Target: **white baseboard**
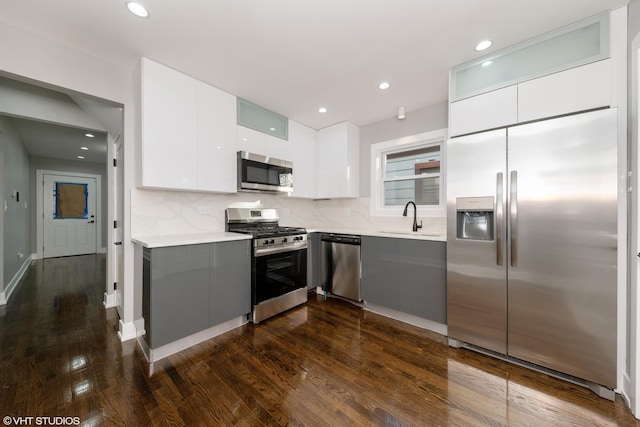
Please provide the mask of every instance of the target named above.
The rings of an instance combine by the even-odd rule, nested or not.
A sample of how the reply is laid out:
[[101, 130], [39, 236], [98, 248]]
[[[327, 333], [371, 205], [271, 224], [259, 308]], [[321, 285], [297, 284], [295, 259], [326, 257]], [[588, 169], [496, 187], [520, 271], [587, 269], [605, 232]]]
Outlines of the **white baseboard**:
[[419, 317], [392, 309], [371, 304], [365, 303], [363, 307], [366, 310], [410, 324], [446, 336], [448, 331], [447, 326], [443, 324]]
[[129, 322], [125, 323], [120, 320], [119, 323], [119, 327], [118, 336], [122, 342], [130, 340], [135, 339], [137, 335], [135, 326], [134, 322]]
[[17, 287], [26, 273], [31, 263], [32, 258], [31, 255], [25, 259], [25, 260], [10, 282], [8, 283], [3, 292], [0, 292], [0, 305], [6, 305], [11, 295]]
[[97, 253], [102, 254], [103, 254], [107, 253], [107, 251], [106, 247], [102, 247], [97, 250]]
[[31, 255], [31, 259], [34, 260], [42, 259], [42, 254], [36, 253], [32, 253]]
[[140, 318], [140, 319], [134, 321], [134, 324], [136, 328], [136, 333], [138, 337], [143, 336], [146, 334], [145, 326], [145, 322], [144, 318]]
[[109, 293], [104, 292], [104, 299], [103, 303], [105, 307], [105, 309], [116, 307], [117, 301], [115, 292]]
[[154, 349], [150, 349], [143, 337], [139, 336], [137, 340], [148, 362], [154, 362], [164, 358], [222, 334], [241, 326], [247, 323], [247, 316], [243, 315], [202, 331], [196, 333], [168, 344], [159, 347]]

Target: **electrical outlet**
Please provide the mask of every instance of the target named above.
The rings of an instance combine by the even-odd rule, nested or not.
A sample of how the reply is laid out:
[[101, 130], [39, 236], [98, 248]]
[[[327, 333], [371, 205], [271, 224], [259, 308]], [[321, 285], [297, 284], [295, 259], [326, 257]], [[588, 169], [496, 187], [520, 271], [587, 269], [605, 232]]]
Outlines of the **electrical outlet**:
[[198, 208], [198, 212], [201, 214], [210, 214], [210, 208], [207, 206], [199, 206]]

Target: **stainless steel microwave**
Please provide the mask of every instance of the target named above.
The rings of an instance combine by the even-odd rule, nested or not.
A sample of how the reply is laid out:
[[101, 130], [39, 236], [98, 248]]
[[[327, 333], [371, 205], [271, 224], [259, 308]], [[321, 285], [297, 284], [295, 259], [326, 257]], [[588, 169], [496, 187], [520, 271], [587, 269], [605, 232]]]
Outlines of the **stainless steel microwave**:
[[287, 161], [244, 151], [237, 152], [238, 191], [259, 191], [275, 193], [287, 193], [293, 191], [293, 164]]

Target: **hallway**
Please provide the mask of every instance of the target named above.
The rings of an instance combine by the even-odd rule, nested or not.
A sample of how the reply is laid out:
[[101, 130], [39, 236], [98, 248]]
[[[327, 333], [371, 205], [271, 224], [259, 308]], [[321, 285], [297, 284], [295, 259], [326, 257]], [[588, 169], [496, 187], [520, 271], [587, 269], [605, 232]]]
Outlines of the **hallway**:
[[149, 366], [133, 340], [121, 344], [116, 334], [118, 318], [115, 309], [105, 310], [102, 304], [105, 268], [104, 254], [39, 260], [33, 263], [23, 282], [0, 315], [0, 416], [23, 417], [55, 416], [78, 417], [82, 426], [148, 426], [315, 425], [350, 426], [372, 425], [415, 426], [435, 425], [640, 426], [619, 396], [614, 403], [601, 399], [583, 388], [464, 350], [453, 350], [444, 344], [444, 337], [361, 310], [341, 301], [311, 297], [308, 304], [267, 321], [257, 327], [246, 325]]

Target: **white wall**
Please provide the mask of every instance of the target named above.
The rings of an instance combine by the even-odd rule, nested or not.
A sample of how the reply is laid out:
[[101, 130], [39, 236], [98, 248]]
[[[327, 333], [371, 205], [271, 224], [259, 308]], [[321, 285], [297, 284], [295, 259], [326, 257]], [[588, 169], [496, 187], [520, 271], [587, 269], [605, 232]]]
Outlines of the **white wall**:
[[[3, 138], [2, 191], [2, 198], [0, 202], [8, 208], [3, 212], [3, 271], [2, 284], [0, 284], [0, 290], [3, 300], [5, 292], [9, 293], [8, 286], [15, 286], [15, 278], [28, 260], [30, 253], [30, 239], [29, 216], [33, 206], [29, 203], [30, 195], [29, 155], [18, 134], [8, 118], [0, 116], [0, 130], [3, 134]], [[20, 201], [10, 195], [14, 191], [19, 192]], [[23, 253], [23, 258], [17, 255]]]
[[413, 111], [407, 111], [405, 119], [399, 120], [395, 117], [366, 125], [360, 128], [360, 197], [370, 197], [371, 191], [371, 180], [370, 175], [371, 157], [371, 145], [375, 143], [391, 140], [407, 136], [419, 134], [435, 130], [447, 128], [448, 124], [448, 104], [446, 101], [441, 103]]
[[[125, 226], [123, 244], [124, 266], [123, 303], [119, 334], [122, 340], [135, 338], [134, 315], [134, 266], [133, 245], [130, 241], [130, 200], [127, 196], [132, 188], [136, 161], [135, 156], [133, 85], [133, 63], [128, 66], [116, 65], [101, 59], [87, 52], [81, 52], [73, 48], [8, 25], [0, 22], [0, 74], [64, 92], [86, 94], [124, 106], [124, 131], [123, 135], [125, 164], [124, 193]], [[106, 292], [113, 295], [112, 287], [106, 286]], [[108, 245], [113, 242], [108, 238]]]
[[[36, 186], [41, 184], [36, 181], [36, 169], [46, 170], [89, 174], [101, 176], [101, 225], [102, 223], [101, 238], [102, 246], [106, 247], [107, 236], [108, 192], [108, 180], [107, 176], [106, 165], [102, 164], [88, 163], [77, 161], [47, 158], [32, 156], [31, 159], [30, 176], [32, 181], [30, 188], [30, 204], [35, 207], [36, 205]], [[37, 238], [35, 231], [31, 236], [30, 243], [31, 253], [35, 254], [37, 250], [36, 242]], [[31, 230], [36, 230], [36, 209], [32, 209], [30, 217], [30, 224]], [[96, 248], [100, 251], [103, 248]]]

